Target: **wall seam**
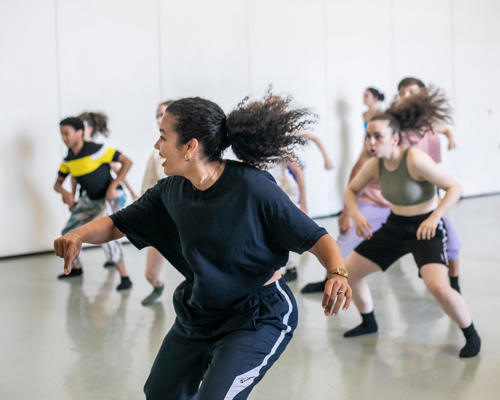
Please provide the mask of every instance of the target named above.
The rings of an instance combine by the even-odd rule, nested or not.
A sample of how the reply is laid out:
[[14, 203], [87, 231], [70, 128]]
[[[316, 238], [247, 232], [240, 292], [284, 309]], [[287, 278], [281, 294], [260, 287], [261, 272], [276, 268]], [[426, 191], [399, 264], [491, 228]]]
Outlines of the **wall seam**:
[[449, 0], [450, 12], [450, 39], [451, 73], [451, 79], [452, 83], [451, 88], [452, 92], [451, 93], [451, 97], [453, 104], [456, 104], [456, 81], [455, 58], [455, 38], [454, 34], [455, 30], [454, 19], [454, 13], [453, 0]]
[[60, 46], [59, 35], [58, 4], [58, 0], [54, 0], [54, 23], [55, 57], [55, 62], [56, 66], [55, 70], [56, 74], [56, 85], [57, 107], [58, 119], [62, 119], [62, 95], [61, 72], [61, 61]]
[[250, 17], [250, 0], [245, 0], [246, 8], [246, 34], [247, 56], [247, 68], [248, 90], [248, 95], [252, 96], [253, 86], [251, 67], [251, 40]]
[[158, 76], [159, 82], [158, 81], [159, 87], [159, 91], [160, 99], [157, 99], [157, 103], [165, 101], [163, 70], [162, 48], [163, 46], [162, 40], [161, 19], [161, 0], [156, 0], [157, 27], [158, 43], [158, 64], [159, 72]]

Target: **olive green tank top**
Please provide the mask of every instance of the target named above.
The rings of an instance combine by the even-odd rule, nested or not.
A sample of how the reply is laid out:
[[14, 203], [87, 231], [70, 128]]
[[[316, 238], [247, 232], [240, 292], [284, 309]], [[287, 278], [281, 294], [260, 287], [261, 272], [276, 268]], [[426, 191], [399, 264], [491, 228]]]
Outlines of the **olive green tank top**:
[[408, 148], [404, 151], [403, 156], [399, 165], [394, 171], [389, 171], [385, 168], [383, 158], [379, 159], [379, 177], [381, 185], [381, 191], [384, 197], [390, 202], [395, 205], [407, 206], [422, 203], [431, 199], [436, 195], [436, 186], [426, 181], [419, 182], [413, 179], [408, 172], [407, 161]]

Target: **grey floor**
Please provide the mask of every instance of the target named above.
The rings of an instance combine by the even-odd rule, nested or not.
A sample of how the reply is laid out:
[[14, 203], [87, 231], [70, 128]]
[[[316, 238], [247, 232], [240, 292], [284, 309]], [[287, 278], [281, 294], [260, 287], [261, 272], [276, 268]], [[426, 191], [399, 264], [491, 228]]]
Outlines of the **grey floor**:
[[[354, 307], [332, 320], [322, 316], [320, 295], [301, 295], [298, 290], [305, 282], [322, 278], [322, 270], [313, 256], [303, 257], [299, 280], [291, 285], [300, 309], [299, 326], [288, 349], [252, 393], [250, 399], [482, 399], [500, 399], [500, 318], [498, 314], [500, 307], [500, 241], [500, 197], [493, 196], [462, 201], [451, 213], [464, 243], [461, 255], [461, 281], [463, 292], [483, 341], [483, 350], [479, 357], [468, 360], [458, 359], [457, 354], [463, 343], [461, 332], [443, 313], [419, 280], [411, 258], [405, 257], [384, 274], [378, 273], [370, 277], [380, 328], [378, 335], [352, 339], [342, 339], [342, 332], [358, 323], [359, 317]], [[126, 262], [135, 286], [125, 295], [114, 291], [119, 279], [117, 272], [102, 269], [103, 253], [99, 250], [85, 250], [83, 256], [86, 276], [67, 282], [58, 282], [54, 276], [62, 270], [61, 261], [52, 255], [0, 261], [0, 399], [107, 399], [141, 399], [143, 384], [162, 339], [174, 319], [170, 295], [182, 277], [171, 268], [165, 268], [167, 286], [162, 301], [149, 308], [141, 307], [140, 300], [150, 289], [143, 278], [145, 253], [125, 245]], [[332, 234], [336, 234], [336, 218], [319, 220]]]

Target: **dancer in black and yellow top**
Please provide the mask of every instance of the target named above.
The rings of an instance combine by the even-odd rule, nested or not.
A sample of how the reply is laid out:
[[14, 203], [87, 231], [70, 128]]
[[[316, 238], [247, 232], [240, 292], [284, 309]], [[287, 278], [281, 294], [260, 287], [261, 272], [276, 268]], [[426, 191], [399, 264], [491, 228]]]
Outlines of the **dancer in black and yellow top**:
[[[60, 121], [60, 128], [63, 141], [68, 148], [68, 154], [61, 164], [58, 173], [58, 177], [54, 187], [57, 192], [61, 193], [63, 202], [67, 204], [72, 214], [63, 230], [63, 234], [94, 219], [102, 214], [107, 202], [114, 213], [124, 206], [125, 198], [120, 183], [132, 165], [132, 161], [113, 148], [91, 142], [83, 141], [83, 123], [79, 118], [71, 117]], [[115, 264], [121, 275], [121, 281], [116, 290], [129, 289], [132, 285], [125, 268], [121, 246], [117, 240], [103, 245], [107, 258]], [[63, 182], [68, 175], [73, 176], [81, 187], [79, 200], [75, 202], [73, 194], [62, 187]], [[73, 263], [73, 271], [70, 275], [59, 274], [60, 279], [69, 277], [80, 276], [83, 272], [79, 256]], [[123, 164], [115, 180], [110, 173], [110, 162], [118, 162]]]

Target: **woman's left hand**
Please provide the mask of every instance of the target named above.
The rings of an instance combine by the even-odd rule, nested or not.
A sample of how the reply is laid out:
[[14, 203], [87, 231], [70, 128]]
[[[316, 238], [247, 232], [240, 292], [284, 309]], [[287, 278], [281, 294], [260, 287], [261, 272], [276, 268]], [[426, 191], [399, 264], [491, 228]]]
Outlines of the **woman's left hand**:
[[431, 215], [421, 223], [417, 231], [416, 235], [418, 240], [428, 240], [432, 239], [435, 235], [437, 226], [440, 220], [437, 216]]
[[345, 311], [349, 307], [352, 296], [352, 291], [348, 283], [347, 278], [337, 274], [329, 274], [327, 281], [326, 280], [322, 304], [326, 316], [332, 315], [333, 317], [337, 314], [341, 307], [343, 302], [344, 302], [342, 309]]

